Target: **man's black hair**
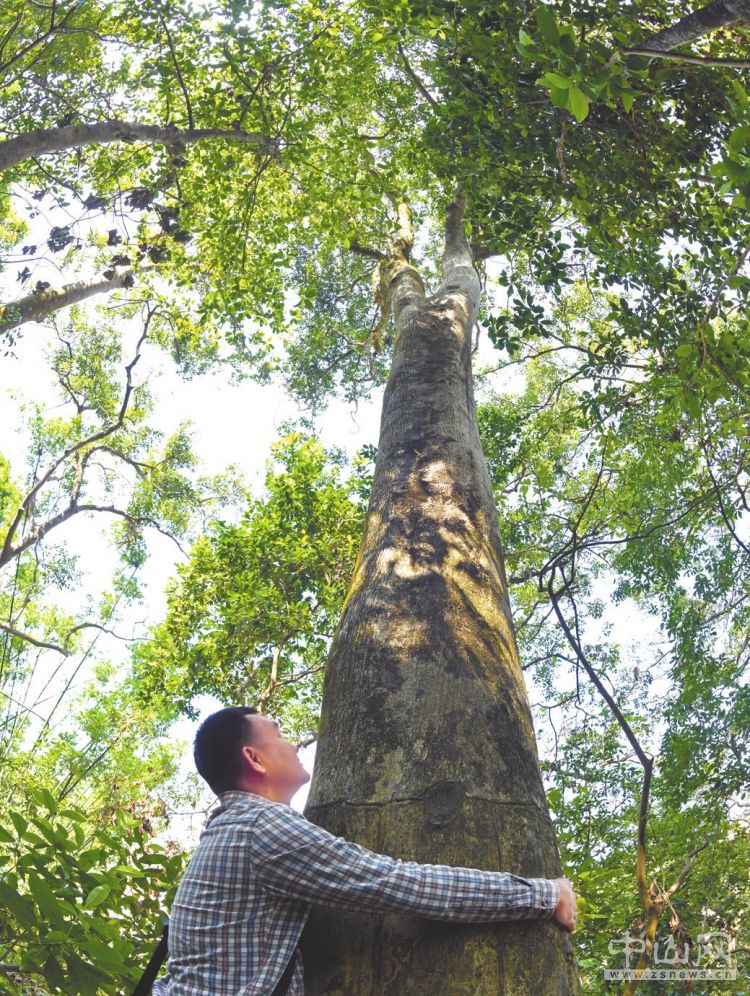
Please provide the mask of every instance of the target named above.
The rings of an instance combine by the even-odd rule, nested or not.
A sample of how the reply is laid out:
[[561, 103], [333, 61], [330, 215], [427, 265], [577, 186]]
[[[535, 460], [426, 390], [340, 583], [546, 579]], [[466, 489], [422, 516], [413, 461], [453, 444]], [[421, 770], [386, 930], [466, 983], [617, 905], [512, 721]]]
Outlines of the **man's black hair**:
[[216, 794], [235, 788], [242, 769], [241, 758], [241, 748], [251, 742], [250, 727], [247, 716], [258, 714], [257, 708], [242, 706], [226, 707], [214, 713], [205, 719], [197, 731], [194, 742], [194, 759], [197, 770]]

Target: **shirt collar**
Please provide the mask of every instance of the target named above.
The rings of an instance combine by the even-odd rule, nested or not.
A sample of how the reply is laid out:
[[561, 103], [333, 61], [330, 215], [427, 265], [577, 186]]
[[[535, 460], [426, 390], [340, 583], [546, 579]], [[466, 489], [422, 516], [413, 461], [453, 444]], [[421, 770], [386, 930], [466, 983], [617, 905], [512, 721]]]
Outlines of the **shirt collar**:
[[212, 813], [210, 818], [237, 806], [248, 807], [260, 806], [263, 807], [282, 807], [288, 810], [293, 808], [284, 803], [272, 801], [264, 797], [248, 791], [240, 790], [229, 790], [219, 794], [219, 807]]

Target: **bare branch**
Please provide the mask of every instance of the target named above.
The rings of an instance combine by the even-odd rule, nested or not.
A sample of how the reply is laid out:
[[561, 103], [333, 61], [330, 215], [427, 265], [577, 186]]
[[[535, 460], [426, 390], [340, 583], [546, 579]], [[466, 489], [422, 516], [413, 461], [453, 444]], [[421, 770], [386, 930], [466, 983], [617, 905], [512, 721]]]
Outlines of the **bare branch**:
[[622, 49], [623, 54], [637, 56], [647, 56], [667, 61], [673, 61], [693, 65], [729, 68], [750, 68], [750, 61], [746, 60], [699, 56], [694, 54], [665, 52], [654, 49], [637, 49]]
[[400, 42], [397, 47], [405, 68], [406, 73], [415, 85], [420, 93], [433, 109], [439, 110], [439, 105], [437, 101], [429, 92], [421, 80], [412, 67]]
[[114, 631], [98, 623], [90, 622], [84, 622], [73, 627], [66, 633], [65, 640], [66, 645], [68, 644], [72, 635], [85, 629], [92, 628], [109, 635], [119, 640], [130, 642], [133, 638], [122, 636]]
[[50, 642], [39, 639], [26, 632], [19, 630], [15, 627], [7, 623], [0, 621], [0, 630], [12, 636], [20, 639], [38, 648], [56, 651], [64, 656], [68, 656], [70, 652], [66, 647]]
[[128, 268], [117, 271], [110, 277], [101, 277], [97, 279], [73, 282], [59, 289], [50, 289], [32, 293], [16, 301], [0, 304], [0, 334], [29, 322], [41, 322], [54, 312], [102, 293], [108, 293], [121, 288], [131, 286], [136, 276], [157, 269], [152, 266], [146, 266], [136, 270]]
[[256, 133], [248, 133], [238, 129], [203, 128], [181, 129], [171, 125], [149, 125], [126, 121], [107, 120], [96, 123], [35, 130], [0, 143], [0, 173], [8, 170], [26, 158], [88, 145], [123, 142], [127, 143], [140, 142], [170, 146], [191, 144], [206, 140], [217, 139], [255, 146], [257, 152], [265, 156], [277, 156], [280, 150], [279, 140]]
[[557, 619], [569, 644], [597, 690], [609, 707], [645, 770], [649, 770], [654, 760], [645, 753], [633, 731], [614, 699], [604, 685], [573, 634], [562, 613], [559, 604], [559, 595], [567, 589], [569, 583], [565, 584], [561, 592], [555, 592], [553, 586], [555, 571], [559, 570], [559, 566], [553, 566], [547, 586], [547, 590]]
[[697, 847], [687, 855], [683, 868], [678, 877], [673, 884], [667, 891], [667, 895], [670, 897], [677, 891], [684, 882], [692, 867], [692, 861], [694, 857], [709, 846], [709, 840], [707, 834], [702, 844]]

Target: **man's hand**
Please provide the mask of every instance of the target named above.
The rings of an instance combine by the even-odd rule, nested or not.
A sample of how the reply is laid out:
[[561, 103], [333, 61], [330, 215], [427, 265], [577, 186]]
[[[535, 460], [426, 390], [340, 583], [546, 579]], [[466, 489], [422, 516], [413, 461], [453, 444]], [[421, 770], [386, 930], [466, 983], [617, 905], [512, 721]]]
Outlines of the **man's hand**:
[[576, 898], [570, 883], [566, 878], [558, 878], [554, 880], [557, 884], [559, 888], [559, 900], [553, 914], [553, 919], [564, 928], [569, 931], [573, 931], [576, 926], [577, 915]]

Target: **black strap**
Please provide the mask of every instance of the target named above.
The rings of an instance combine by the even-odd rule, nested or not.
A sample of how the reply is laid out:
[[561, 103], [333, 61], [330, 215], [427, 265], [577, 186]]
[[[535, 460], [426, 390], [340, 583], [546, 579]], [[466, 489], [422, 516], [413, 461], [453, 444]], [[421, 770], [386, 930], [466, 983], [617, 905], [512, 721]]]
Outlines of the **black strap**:
[[[141, 978], [131, 996], [150, 996], [152, 986], [160, 969], [168, 954], [168, 933], [169, 925], [167, 922], [163, 929], [162, 936]], [[286, 996], [294, 973], [296, 954], [295, 950], [271, 996]]]
[[168, 933], [169, 925], [168, 923], [163, 927], [162, 936], [141, 978], [133, 992], [132, 996], [149, 996], [153, 984], [159, 971], [167, 956], [168, 950]]
[[296, 949], [286, 967], [280, 979], [271, 996], [286, 996], [294, 973], [296, 954]]

